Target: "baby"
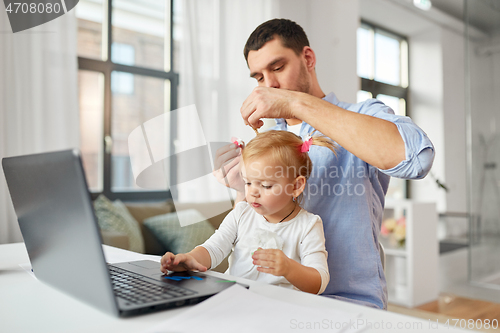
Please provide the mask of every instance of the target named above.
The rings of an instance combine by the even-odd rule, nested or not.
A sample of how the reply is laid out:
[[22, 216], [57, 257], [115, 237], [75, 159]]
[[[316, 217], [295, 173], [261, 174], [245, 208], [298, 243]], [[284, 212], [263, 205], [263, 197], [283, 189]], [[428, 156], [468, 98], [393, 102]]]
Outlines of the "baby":
[[242, 163], [240, 167], [241, 176], [245, 183], [245, 193], [246, 201], [239, 202], [223, 221], [218, 229], [206, 242], [185, 254], [175, 254], [168, 252], [161, 258], [161, 269], [165, 274], [169, 270], [173, 271], [196, 270], [203, 271], [217, 266], [230, 252], [228, 274], [318, 294], [323, 292], [329, 281], [329, 276], [322, 221], [320, 217], [304, 210], [299, 205], [309, 176], [312, 170], [312, 163], [308, 154], [311, 145], [323, 146], [335, 152], [334, 145], [329, 139], [323, 136], [308, 136], [304, 141], [295, 134], [285, 131], [268, 131], [259, 134], [242, 149]]

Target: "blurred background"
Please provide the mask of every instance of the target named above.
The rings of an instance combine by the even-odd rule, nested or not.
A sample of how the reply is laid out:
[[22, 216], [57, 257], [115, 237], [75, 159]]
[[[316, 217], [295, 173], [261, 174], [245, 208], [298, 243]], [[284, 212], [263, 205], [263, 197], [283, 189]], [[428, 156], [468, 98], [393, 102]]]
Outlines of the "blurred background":
[[[148, 189], [137, 187], [132, 173], [128, 148], [128, 134], [149, 119], [195, 103], [202, 123], [203, 134], [189, 133], [189, 120], [169, 119], [166, 149], [172, 154], [188, 135], [203, 135], [208, 142], [229, 140], [233, 135], [247, 141], [253, 137], [253, 131], [244, 125], [239, 114], [241, 104], [255, 86], [243, 57], [243, 47], [249, 34], [262, 22], [277, 17], [291, 18], [303, 27], [317, 56], [316, 72], [325, 94], [334, 91], [340, 100], [354, 103], [370, 98], [380, 99], [398, 114], [410, 116], [428, 135], [437, 149], [434, 165], [427, 178], [417, 181], [392, 179], [387, 198], [435, 202], [439, 216], [437, 231], [442, 253], [463, 248], [468, 280], [483, 287], [500, 289], [500, 109], [500, 1], [494, 0], [236, 0], [81, 0], [75, 9], [58, 19], [26, 31], [12, 34], [5, 11], [0, 12], [0, 157], [75, 147], [81, 148], [89, 188], [94, 198], [101, 193], [112, 199], [133, 200], [163, 200], [170, 197], [168, 185], [149, 179]], [[0, 177], [0, 244], [22, 241], [4, 178]], [[186, 194], [193, 201], [204, 199], [194, 191]], [[167, 172], [174, 179], [178, 171], [173, 164]]]

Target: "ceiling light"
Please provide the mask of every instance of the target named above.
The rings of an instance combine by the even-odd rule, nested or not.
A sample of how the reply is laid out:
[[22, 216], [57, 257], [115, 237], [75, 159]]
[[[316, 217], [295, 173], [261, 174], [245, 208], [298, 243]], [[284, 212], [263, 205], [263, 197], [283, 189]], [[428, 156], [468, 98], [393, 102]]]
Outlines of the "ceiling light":
[[431, 0], [413, 0], [413, 2], [414, 6], [420, 9], [425, 10], [429, 10], [432, 6]]

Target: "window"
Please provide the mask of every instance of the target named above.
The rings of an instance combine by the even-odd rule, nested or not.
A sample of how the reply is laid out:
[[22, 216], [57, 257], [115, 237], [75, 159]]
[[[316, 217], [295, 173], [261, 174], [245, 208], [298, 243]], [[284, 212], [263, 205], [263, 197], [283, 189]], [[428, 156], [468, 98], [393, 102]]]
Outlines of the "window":
[[[111, 77], [111, 90], [113, 94], [127, 94], [131, 95], [134, 91], [134, 75], [130, 73], [121, 72], [113, 71]], [[119, 43], [112, 43], [111, 49], [112, 62], [115, 63], [126, 64], [124, 65], [134, 66], [135, 60], [134, 47], [131, 45]]]
[[[78, 20], [78, 37], [79, 93], [82, 159], [89, 187], [94, 197], [103, 192], [109, 199], [162, 199], [169, 196], [167, 185], [157, 185], [154, 179], [149, 180], [151, 186], [146, 190], [137, 186], [133, 177], [128, 149], [128, 137], [131, 131], [145, 122], [170, 110], [176, 109], [178, 74], [173, 71], [173, 60], [174, 40], [172, 36], [174, 6], [174, 0], [81, 0], [75, 10]], [[174, 140], [172, 133], [167, 139], [166, 147], [172, 147]]]
[[[363, 21], [357, 32], [357, 73], [361, 80], [361, 89], [357, 94], [357, 102], [361, 102], [370, 98], [376, 98], [393, 109], [396, 114], [404, 116], [407, 115], [408, 77], [408, 43], [406, 38]], [[407, 181], [395, 178], [391, 178], [390, 184], [387, 195], [388, 198], [408, 198], [408, 190]]]

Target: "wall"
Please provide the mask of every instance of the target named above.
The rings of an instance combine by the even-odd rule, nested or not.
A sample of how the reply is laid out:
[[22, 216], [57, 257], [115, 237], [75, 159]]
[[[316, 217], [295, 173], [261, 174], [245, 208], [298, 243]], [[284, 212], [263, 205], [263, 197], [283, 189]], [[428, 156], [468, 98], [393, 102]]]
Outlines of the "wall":
[[333, 90], [340, 100], [350, 102], [356, 102], [356, 94], [360, 87], [360, 83], [357, 76], [356, 59], [356, 32], [359, 25], [359, 5], [357, 0], [353, 0], [345, 1], [341, 0], [329, 1], [325, 0], [317, 1], [310, 1], [311, 11], [310, 37], [318, 56], [318, 63], [317, 67], [318, 79], [326, 94]]
[[[437, 202], [438, 212], [466, 212], [466, 177], [465, 92], [465, 75], [464, 38], [455, 32], [439, 26], [433, 26], [424, 32], [410, 37], [410, 80], [411, 96], [410, 107], [413, 120], [426, 131], [435, 146], [436, 155], [433, 167], [429, 176], [423, 180], [413, 181], [411, 195], [415, 200], [431, 200]], [[437, 186], [436, 179], [445, 184], [448, 189], [448, 193]]]
[[443, 72], [443, 101], [444, 154], [445, 165], [444, 166], [444, 179], [449, 190], [446, 194], [446, 210], [449, 212], [465, 212], [467, 207], [466, 200], [467, 189], [466, 184], [466, 143], [465, 104], [465, 51], [464, 39], [462, 35], [459, 35], [446, 29], [441, 29], [441, 41]]
[[409, 88], [410, 86], [409, 109], [413, 121], [425, 131], [433, 143], [436, 152], [433, 166], [428, 176], [421, 180], [411, 182], [411, 199], [436, 202], [438, 211], [445, 211], [446, 207], [444, 191], [437, 189], [434, 176], [444, 182], [445, 157], [444, 153], [445, 149], [443, 126], [443, 78], [441, 73], [443, 73], [442, 52], [440, 45], [441, 35], [438, 29], [432, 28], [409, 38], [410, 75]]
[[356, 102], [356, 93], [359, 88], [359, 80], [356, 73], [356, 31], [359, 25], [359, 0], [353, 0], [346, 1], [340, 0], [317, 0], [313, 1], [293, 0], [280, 0], [277, 4], [277, 17], [287, 18], [295, 21], [302, 26], [308, 36], [312, 48], [315, 52], [317, 59], [316, 71], [320, 85], [326, 94], [333, 91], [341, 101]]

